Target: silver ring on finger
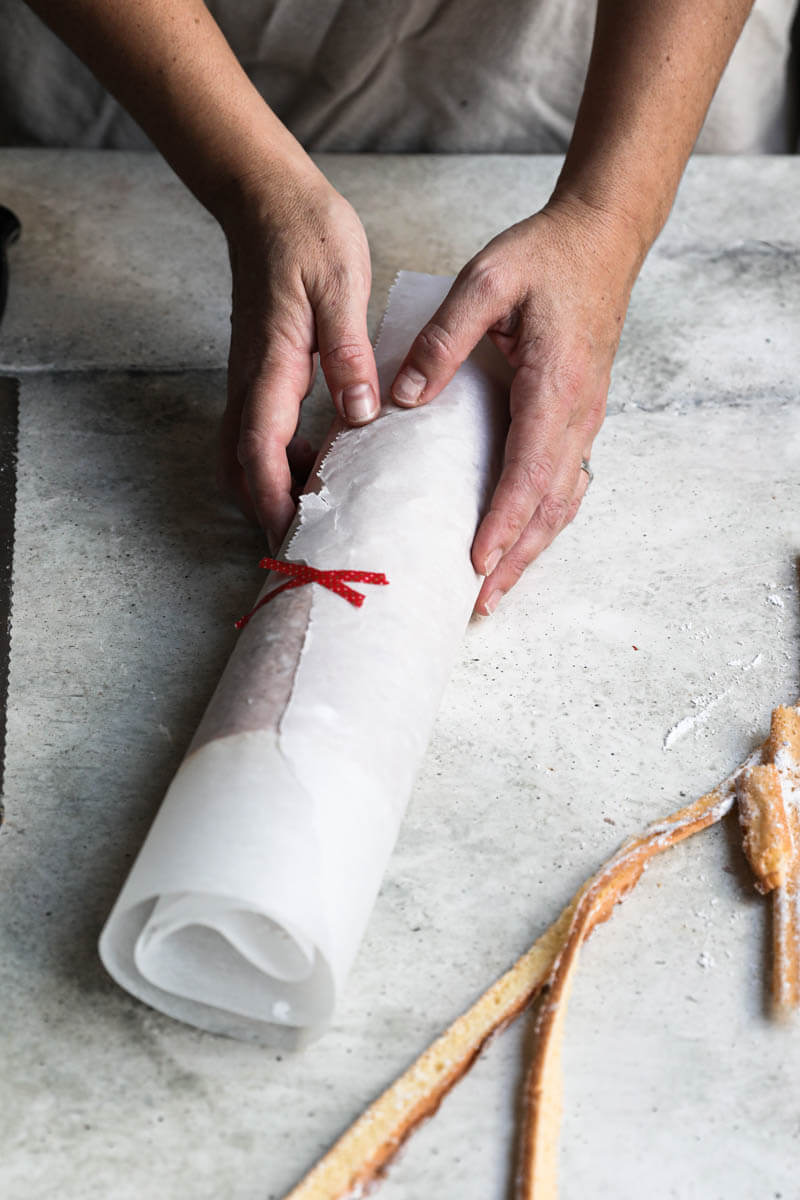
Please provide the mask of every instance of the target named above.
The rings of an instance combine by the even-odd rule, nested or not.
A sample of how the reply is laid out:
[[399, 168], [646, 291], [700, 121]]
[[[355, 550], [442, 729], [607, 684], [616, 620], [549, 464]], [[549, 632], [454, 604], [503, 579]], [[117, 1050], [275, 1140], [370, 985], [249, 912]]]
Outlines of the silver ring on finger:
[[586, 473], [588, 478], [587, 490], [594, 477], [594, 473], [589, 462], [585, 457], [581, 459], [580, 469]]

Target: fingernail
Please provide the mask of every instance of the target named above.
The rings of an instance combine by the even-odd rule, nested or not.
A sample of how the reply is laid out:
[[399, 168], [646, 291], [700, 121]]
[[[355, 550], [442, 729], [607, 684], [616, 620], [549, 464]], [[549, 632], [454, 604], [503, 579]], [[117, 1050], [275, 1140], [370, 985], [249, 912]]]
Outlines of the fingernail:
[[503, 593], [500, 589], [493, 592], [485, 603], [485, 607], [487, 614], [491, 614], [494, 612], [503, 596]]
[[377, 414], [378, 406], [372, 387], [366, 383], [349, 386], [342, 391], [342, 402], [346, 418], [353, 424], [362, 424], [368, 422]]
[[421, 373], [412, 367], [406, 367], [393, 383], [391, 395], [394, 400], [402, 404], [416, 404], [426, 385], [426, 379]]
[[495, 548], [487, 557], [485, 563], [485, 575], [487, 576], [491, 575], [501, 560], [503, 553], [502, 548]]

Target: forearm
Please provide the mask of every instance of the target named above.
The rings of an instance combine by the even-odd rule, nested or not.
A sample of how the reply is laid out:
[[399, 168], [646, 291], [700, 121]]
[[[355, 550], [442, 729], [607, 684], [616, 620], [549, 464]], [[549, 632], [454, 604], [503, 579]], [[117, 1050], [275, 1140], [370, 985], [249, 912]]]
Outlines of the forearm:
[[273, 171], [289, 161], [314, 169], [299, 144], [269, 109], [244, 72], [202, 0], [31, 0], [29, 5], [70, 46], [140, 124], [186, 184], [218, 219], [250, 189], [260, 188]]
[[628, 226], [632, 238], [638, 240], [638, 266], [666, 220], [685, 166], [722, 73], [754, 0], [649, 0], [599, 0], [595, 36], [585, 88], [571, 143], [555, 192], [555, 199], [575, 199]]

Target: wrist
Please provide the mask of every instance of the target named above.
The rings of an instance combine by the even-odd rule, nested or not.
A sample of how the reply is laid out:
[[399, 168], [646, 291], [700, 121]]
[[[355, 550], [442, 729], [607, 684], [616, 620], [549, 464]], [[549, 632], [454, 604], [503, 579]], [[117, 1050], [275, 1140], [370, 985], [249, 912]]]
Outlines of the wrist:
[[569, 241], [587, 258], [587, 268], [591, 265], [598, 267], [606, 280], [618, 292], [627, 296], [632, 288], [652, 242], [633, 216], [621, 209], [598, 201], [592, 197], [558, 185], [543, 211], [568, 230]]
[[624, 169], [630, 165], [604, 154], [598, 162], [573, 162], [569, 153], [550, 200], [553, 204], [564, 205], [584, 214], [587, 221], [624, 244], [635, 258], [637, 273], [669, 214], [677, 184], [672, 187], [671, 180], [643, 178], [639, 173]]
[[246, 168], [214, 181], [201, 200], [218, 222], [229, 241], [239, 233], [243, 227], [267, 227], [281, 224], [281, 213], [297, 204], [297, 199], [316, 190], [326, 182], [323, 175], [304, 151], [299, 154], [287, 154], [268, 147], [259, 154], [252, 154]]

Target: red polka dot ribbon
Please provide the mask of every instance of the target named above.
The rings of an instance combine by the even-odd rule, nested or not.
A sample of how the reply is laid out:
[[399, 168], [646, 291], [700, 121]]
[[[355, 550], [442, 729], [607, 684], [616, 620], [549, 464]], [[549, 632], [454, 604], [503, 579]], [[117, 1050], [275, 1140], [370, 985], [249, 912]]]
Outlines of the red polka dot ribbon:
[[320, 570], [303, 564], [286, 562], [266, 557], [259, 562], [260, 567], [291, 577], [287, 581], [265, 595], [251, 611], [236, 622], [236, 629], [242, 629], [260, 608], [282, 592], [311, 583], [317, 583], [334, 592], [356, 607], [360, 607], [364, 603], [365, 595], [347, 586], [347, 582], [359, 582], [380, 585], [388, 585], [389, 581], [383, 573], [351, 570]]

